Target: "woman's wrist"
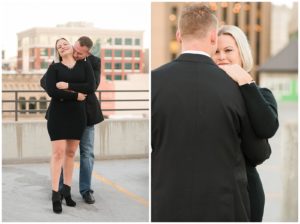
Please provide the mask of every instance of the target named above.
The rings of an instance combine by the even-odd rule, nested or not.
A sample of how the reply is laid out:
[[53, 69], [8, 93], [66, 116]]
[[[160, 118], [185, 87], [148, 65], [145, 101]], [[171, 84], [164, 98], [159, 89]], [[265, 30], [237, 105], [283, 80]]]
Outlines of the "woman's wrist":
[[252, 77], [247, 73], [248, 74], [242, 75], [240, 76], [238, 81], [238, 85], [241, 86], [243, 85], [252, 83], [254, 81]]

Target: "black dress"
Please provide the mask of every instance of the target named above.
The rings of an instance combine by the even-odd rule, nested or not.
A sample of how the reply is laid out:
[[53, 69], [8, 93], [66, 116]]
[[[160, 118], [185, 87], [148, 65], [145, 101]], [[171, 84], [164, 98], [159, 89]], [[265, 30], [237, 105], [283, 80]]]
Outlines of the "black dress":
[[51, 141], [65, 139], [80, 140], [87, 123], [86, 106], [86, 102], [77, 100], [78, 93], [72, 91], [56, 89], [56, 83], [61, 81], [76, 85], [78, 92], [85, 93], [91, 93], [94, 91], [95, 81], [92, 68], [89, 62], [85, 61], [77, 61], [73, 68], [71, 69], [61, 63], [52, 64], [48, 69], [46, 77], [46, 87], [48, 95], [51, 97], [51, 106], [48, 110], [48, 120], [47, 125], [48, 131]]
[[[266, 88], [259, 88], [253, 83], [249, 85], [247, 84], [240, 87], [247, 109], [251, 124], [254, 130], [256, 135], [261, 138], [269, 138], [273, 136], [277, 130], [279, 125], [277, 111], [277, 104], [275, 99], [271, 91]], [[248, 189], [250, 201], [251, 213], [251, 217], [250, 221], [255, 222], [261, 222], [263, 217], [265, 201], [265, 196], [262, 183], [258, 173], [256, 167], [249, 164], [246, 159], [246, 166], [248, 182]]]
[[[87, 122], [87, 126], [91, 126], [96, 124], [102, 122], [104, 119], [101, 108], [101, 104], [98, 99], [94, 92], [93, 93], [89, 93], [86, 98], [86, 104]], [[96, 91], [100, 83], [101, 62], [101, 59], [91, 54], [91, 55], [86, 58], [86, 60], [90, 63], [92, 67], [95, 80], [95, 85], [96, 83], [94, 90], [95, 92]], [[46, 78], [47, 72], [46, 72], [41, 79], [40, 82], [41, 87], [45, 90], [47, 89], [46, 84]], [[78, 92], [78, 84], [75, 84], [69, 83], [69, 89]], [[48, 119], [48, 112], [46, 112], [45, 118]], [[50, 106], [50, 104], [48, 109], [49, 111]]]

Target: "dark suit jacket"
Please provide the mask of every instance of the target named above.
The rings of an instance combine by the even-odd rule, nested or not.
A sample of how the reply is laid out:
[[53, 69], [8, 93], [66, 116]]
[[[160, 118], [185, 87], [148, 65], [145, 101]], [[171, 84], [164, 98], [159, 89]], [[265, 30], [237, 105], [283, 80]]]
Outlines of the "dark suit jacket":
[[157, 69], [152, 72], [152, 152], [152, 221], [249, 221], [250, 216], [249, 199], [247, 189], [247, 179], [245, 167], [245, 157], [254, 165], [261, 163], [270, 156], [271, 150], [266, 140], [259, 139], [253, 132], [239, 88], [209, 57], [203, 55], [183, 54], [175, 60]]
[[[88, 94], [86, 100], [87, 123], [88, 126], [96, 124], [103, 121], [104, 119], [101, 108], [101, 106], [96, 96], [94, 92], [94, 93]], [[96, 83], [94, 91], [95, 91], [96, 91], [100, 83], [101, 60], [101, 59], [93, 55], [91, 55], [87, 57], [87, 59], [90, 63], [93, 69]], [[69, 89], [78, 92], [80, 92], [80, 85], [79, 85], [75, 83], [69, 83]], [[45, 73], [40, 82], [41, 87], [46, 90], [46, 78], [45, 78], [47, 73]], [[46, 120], [47, 118], [47, 112], [46, 114]], [[50, 103], [49, 108], [51, 105]]]

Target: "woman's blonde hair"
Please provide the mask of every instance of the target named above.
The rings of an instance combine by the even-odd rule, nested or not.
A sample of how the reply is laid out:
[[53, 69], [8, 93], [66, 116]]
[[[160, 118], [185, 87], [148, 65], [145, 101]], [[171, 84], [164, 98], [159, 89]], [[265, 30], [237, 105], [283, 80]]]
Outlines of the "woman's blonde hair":
[[238, 47], [242, 62], [242, 67], [248, 72], [252, 69], [253, 65], [253, 59], [250, 46], [246, 36], [244, 32], [239, 28], [237, 26], [229, 25], [225, 25], [221, 27], [218, 32], [218, 36], [224, 35], [228, 35], [232, 36], [236, 43]]

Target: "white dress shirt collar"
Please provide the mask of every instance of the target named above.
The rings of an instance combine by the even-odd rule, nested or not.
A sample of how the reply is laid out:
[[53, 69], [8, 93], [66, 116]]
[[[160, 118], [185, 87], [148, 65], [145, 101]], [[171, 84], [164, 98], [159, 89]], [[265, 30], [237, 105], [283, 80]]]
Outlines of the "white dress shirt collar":
[[181, 53], [182, 54], [197, 54], [204, 55], [210, 57], [211, 57], [207, 52], [194, 50], [188, 50]]

